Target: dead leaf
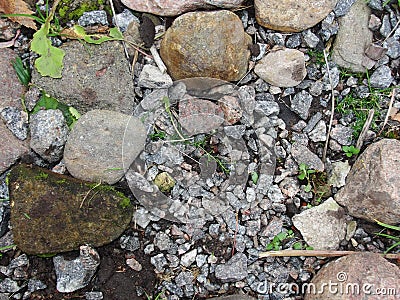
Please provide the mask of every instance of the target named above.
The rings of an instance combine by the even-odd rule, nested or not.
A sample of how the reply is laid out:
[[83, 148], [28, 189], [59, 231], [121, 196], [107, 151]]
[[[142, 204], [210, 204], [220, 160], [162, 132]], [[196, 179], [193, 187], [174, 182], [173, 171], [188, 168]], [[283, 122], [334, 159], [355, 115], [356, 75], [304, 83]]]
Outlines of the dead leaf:
[[[0, 12], [4, 13], [5, 14], [26, 14], [30, 15], [34, 14], [34, 12], [30, 10], [28, 4], [26, 3], [22, 0], [8, 0], [6, 1], [0, 1]], [[31, 28], [37, 31], [37, 27], [33, 19], [28, 17], [8, 17], [9, 19], [22, 25], [26, 27]]]

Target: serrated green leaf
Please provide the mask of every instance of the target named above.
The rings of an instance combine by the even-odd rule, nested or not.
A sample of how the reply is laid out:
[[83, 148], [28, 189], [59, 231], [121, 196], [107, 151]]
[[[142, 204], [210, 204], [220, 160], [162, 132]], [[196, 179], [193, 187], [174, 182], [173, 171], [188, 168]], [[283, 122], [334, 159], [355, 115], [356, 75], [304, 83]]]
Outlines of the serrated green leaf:
[[53, 78], [62, 78], [63, 60], [65, 53], [63, 50], [50, 45], [47, 50], [46, 54], [42, 55], [42, 56], [35, 60], [35, 66], [40, 74], [43, 76], [49, 76]]

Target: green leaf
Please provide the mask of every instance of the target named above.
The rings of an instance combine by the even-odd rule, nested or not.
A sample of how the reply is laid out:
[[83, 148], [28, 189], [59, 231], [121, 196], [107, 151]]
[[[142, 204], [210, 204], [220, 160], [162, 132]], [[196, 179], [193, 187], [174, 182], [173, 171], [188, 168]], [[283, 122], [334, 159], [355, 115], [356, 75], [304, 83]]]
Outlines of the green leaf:
[[272, 242], [270, 243], [266, 246], [266, 250], [269, 251], [273, 249], [274, 248], [274, 244]]
[[294, 250], [300, 250], [304, 247], [303, 246], [301, 242], [297, 242], [293, 244], [292, 247]]
[[310, 246], [306, 246], [305, 249], [306, 250], [314, 250], [314, 248]]
[[121, 32], [117, 27], [114, 27], [110, 29], [110, 36], [117, 40], [123, 40], [124, 38], [123, 34]]
[[304, 191], [306, 192], [310, 192], [312, 188], [311, 184], [309, 183], [305, 186]]
[[53, 46], [50, 46], [46, 54], [42, 56], [35, 60], [35, 66], [40, 74], [43, 76], [49, 76], [53, 78], [62, 78], [63, 60], [65, 53], [62, 49], [57, 48]]
[[49, 46], [52, 46], [50, 41], [47, 37], [48, 32], [49, 34], [49, 25], [48, 23], [44, 23], [41, 27], [33, 36], [33, 38], [31, 44], [31, 50], [35, 52], [40, 55], [45, 55], [48, 50]]
[[256, 184], [257, 184], [259, 176], [257, 172], [252, 172], [251, 177], [253, 183]]
[[57, 48], [51, 45], [51, 41], [47, 37], [49, 30], [49, 22], [46, 21], [41, 27], [33, 36], [31, 44], [31, 50], [38, 54], [40, 57], [35, 60], [35, 66], [40, 74], [43, 76], [49, 76], [55, 78], [61, 78], [63, 63], [62, 63], [65, 53], [62, 49]]
[[24, 86], [28, 86], [29, 83], [31, 79], [31, 75], [28, 68], [25, 68], [22, 61], [20, 57], [17, 57], [13, 63], [13, 67], [16, 72], [18, 77], [20, 81]]
[[107, 41], [119, 40], [123, 40], [123, 36], [121, 32], [116, 28], [111, 28], [110, 31], [110, 36], [97, 34], [91, 35], [87, 34], [82, 26], [76, 25], [73, 28], [75, 38], [81, 39], [88, 43], [93, 44], [100, 44]]
[[387, 224], [379, 221], [377, 220], [375, 220], [377, 224], [386, 228], [398, 231], [400, 231], [400, 227], [392, 225]]
[[81, 117], [80, 113], [73, 107], [69, 107], [69, 111], [73, 117], [77, 120]]
[[34, 114], [38, 112], [39, 110], [44, 109], [57, 109], [58, 105], [58, 101], [54, 98], [48, 95], [44, 94], [43, 93], [41, 97], [39, 100], [36, 104], [31, 113]]
[[287, 234], [288, 236], [287, 232], [282, 232], [278, 234], [277, 233], [276, 238], [280, 241], [282, 241], [287, 238]]
[[299, 178], [297, 179], [304, 180], [306, 177], [306, 173], [302, 173], [297, 176]]

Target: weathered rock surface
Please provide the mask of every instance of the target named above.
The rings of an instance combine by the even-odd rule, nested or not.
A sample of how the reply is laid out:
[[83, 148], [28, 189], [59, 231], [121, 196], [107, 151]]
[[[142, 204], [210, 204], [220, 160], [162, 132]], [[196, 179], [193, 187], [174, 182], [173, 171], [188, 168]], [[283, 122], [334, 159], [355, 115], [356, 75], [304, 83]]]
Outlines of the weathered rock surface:
[[30, 125], [31, 138], [30, 145], [32, 149], [44, 159], [52, 163], [61, 160], [65, 143], [69, 132], [64, 116], [60, 110], [41, 110], [31, 116]]
[[131, 220], [132, 214], [132, 209], [128, 198], [115, 191], [109, 186], [85, 182], [55, 173], [36, 167], [24, 165], [18, 165], [11, 170], [10, 177], [11, 223], [15, 242], [22, 251], [29, 254], [43, 254], [63, 252], [78, 249], [80, 245], [89, 244], [96, 247], [109, 243], [121, 235]]
[[280, 31], [295, 32], [300, 32], [315, 25], [321, 21], [332, 11], [338, 0], [315, 0], [311, 1], [291, 0], [276, 1], [272, 0], [255, 0], [254, 3], [257, 22], [261, 25], [267, 28]]
[[304, 211], [299, 214], [294, 216], [292, 219], [294, 225], [301, 233], [307, 244], [317, 250], [334, 250], [338, 248], [340, 241], [344, 239], [346, 234], [346, 225], [344, 210], [331, 198], [319, 205]]
[[179, 122], [184, 129], [191, 135], [202, 133], [208, 133], [222, 125], [224, 121], [224, 114], [221, 108], [213, 102], [204, 99], [188, 98], [190, 99], [185, 99], [179, 102]]
[[134, 88], [132, 79], [129, 70], [129, 65], [124, 55], [124, 51], [122, 45], [118, 42], [108, 42], [97, 45], [83, 44], [77, 41], [65, 43], [60, 47], [66, 52], [64, 59], [64, 67], [61, 79], [55, 79], [48, 77], [43, 77], [34, 70], [32, 74], [32, 83], [45, 90], [47, 93], [56, 98], [61, 102], [72, 106], [78, 110], [81, 114], [94, 109], [107, 109], [121, 112], [129, 114], [133, 112], [134, 102]]
[[372, 41], [373, 34], [368, 27], [371, 12], [366, 2], [362, 0], [357, 0], [351, 7], [349, 12], [344, 16], [339, 19], [339, 29], [333, 49], [332, 56], [333, 61], [342, 67], [347, 68], [355, 72], [365, 72], [366, 68], [363, 64], [363, 60], [366, 56], [365, 51]]
[[247, 264], [247, 258], [245, 254], [241, 253], [237, 253], [228, 261], [224, 264], [217, 265], [215, 269], [215, 274], [216, 278], [221, 280], [224, 282], [235, 282], [244, 279], [248, 275]]
[[381, 299], [389, 299], [393, 300], [398, 299], [398, 295], [395, 294], [383, 296], [382, 292], [387, 292], [389, 288], [397, 292], [400, 285], [400, 270], [396, 265], [391, 263], [378, 254], [369, 252], [363, 252], [345, 256], [328, 263], [318, 271], [317, 275], [312, 279], [311, 284], [316, 287], [306, 292], [304, 300], [311, 300], [326, 299], [330, 300], [349, 299], [359, 300], [364, 299], [376, 300]]
[[0, 121], [0, 141], [1, 139], [0, 148], [0, 174], [4, 172], [22, 156], [29, 152], [29, 142], [20, 140], [12, 134], [10, 130], [6, 126], [3, 122]]
[[69, 172], [75, 177], [83, 180], [113, 184], [117, 182], [124, 175], [126, 171], [137, 156], [144, 148], [146, 137], [146, 131], [140, 120], [135, 117], [112, 111], [102, 110], [94, 110], [87, 113], [80, 118], [74, 126], [69, 136], [65, 146], [64, 157], [65, 164]]
[[293, 97], [290, 100], [291, 105], [291, 109], [296, 113], [303, 119], [305, 120], [308, 118], [309, 114], [309, 110], [312, 103], [313, 98], [307, 91], [303, 90], [302, 91], [298, 93]]
[[21, 98], [25, 92], [25, 88], [20, 82], [17, 76], [15, 71], [12, 66], [12, 62], [16, 59], [17, 55], [15, 52], [8, 48], [0, 48], [0, 84], [1, 88], [0, 99], [0, 108], [11, 106], [15, 107], [21, 110], [23, 109], [21, 102]]
[[211, 77], [229, 81], [236, 81], [241, 79], [246, 74], [250, 52], [247, 47], [251, 44], [251, 37], [244, 32], [242, 23], [238, 16], [229, 11], [223, 10], [224, 11], [202, 12], [187, 13], [177, 18], [165, 34], [160, 49], [161, 56], [168, 68], [169, 73], [175, 80], [194, 77]]
[[194, 0], [183, 0], [179, 1], [169, 0], [145, 0], [147, 1], [139, 0], [122, 0], [122, 3], [132, 10], [137, 11], [146, 12], [157, 15], [166, 16], [176, 16], [181, 14], [185, 12], [192, 11], [199, 9], [222, 8], [235, 8], [240, 6], [244, 1], [242, 0]]
[[254, 72], [261, 78], [269, 84], [280, 87], [292, 87], [300, 84], [307, 74], [305, 64], [304, 54], [300, 51], [295, 49], [282, 49], [270, 52], [256, 65]]
[[396, 224], [400, 223], [400, 161], [398, 155], [400, 152], [400, 141], [393, 139], [384, 139], [371, 145], [360, 155], [348, 174], [346, 181], [346, 185], [336, 194], [335, 200], [340, 204], [346, 207], [351, 215], [371, 221], [375, 219], [388, 224]]
[[319, 157], [315, 154], [306, 146], [298, 142], [296, 142], [292, 145], [291, 149], [291, 153], [293, 157], [298, 164], [303, 163], [304, 163], [311, 169], [322, 171], [324, 170], [324, 165]]
[[65, 259], [62, 255], [55, 256], [53, 259], [54, 266], [57, 278], [57, 290], [62, 293], [69, 293], [77, 290], [84, 287], [89, 283], [96, 271], [100, 263], [100, 257], [96, 250], [86, 245], [84, 246], [80, 246], [80, 256], [73, 260], [69, 260]]
[[142, 87], [159, 89], [171, 87], [173, 83], [171, 78], [168, 74], [164, 73], [164, 75], [156, 66], [150, 65], [145, 65], [142, 70], [139, 77], [138, 81], [138, 85]]

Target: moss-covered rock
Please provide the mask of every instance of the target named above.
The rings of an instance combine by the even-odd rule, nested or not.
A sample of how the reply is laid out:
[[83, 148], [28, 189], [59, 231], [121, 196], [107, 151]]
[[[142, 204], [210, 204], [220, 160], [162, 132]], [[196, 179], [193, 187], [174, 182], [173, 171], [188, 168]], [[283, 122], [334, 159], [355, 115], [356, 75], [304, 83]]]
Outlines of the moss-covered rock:
[[96, 10], [102, 10], [111, 11], [107, 0], [61, 0], [58, 6], [57, 11], [59, 16], [62, 23], [72, 20], [78, 20], [78, 18], [82, 16], [84, 12]]
[[35, 166], [19, 165], [11, 170], [9, 179], [10, 185], [11, 217], [12, 230], [16, 245], [23, 251], [29, 254], [43, 254], [63, 252], [78, 249], [80, 245], [89, 244], [96, 247], [104, 245], [119, 237], [131, 221], [133, 209], [128, 198], [111, 186], [81, 181], [67, 176], [57, 174]]

